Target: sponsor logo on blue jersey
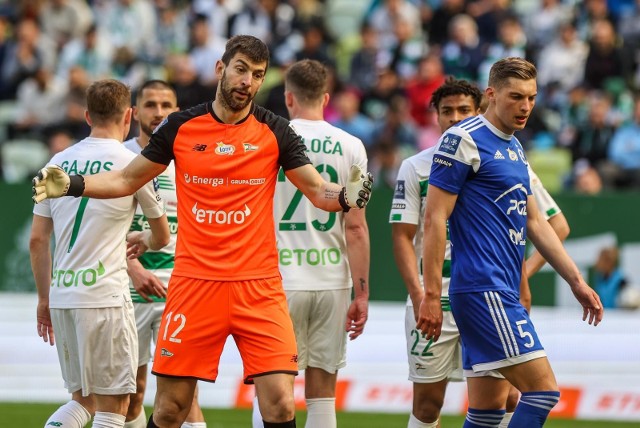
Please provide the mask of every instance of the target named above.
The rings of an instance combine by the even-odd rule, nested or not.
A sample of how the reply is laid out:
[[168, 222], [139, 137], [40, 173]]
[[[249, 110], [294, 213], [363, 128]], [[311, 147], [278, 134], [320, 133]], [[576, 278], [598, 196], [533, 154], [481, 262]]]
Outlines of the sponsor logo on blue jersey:
[[461, 141], [461, 137], [457, 135], [449, 134], [445, 134], [445, 135], [440, 145], [439, 150], [446, 153], [453, 155], [455, 154]]
[[398, 180], [396, 186], [394, 194], [394, 198], [397, 199], [405, 199], [405, 180]]

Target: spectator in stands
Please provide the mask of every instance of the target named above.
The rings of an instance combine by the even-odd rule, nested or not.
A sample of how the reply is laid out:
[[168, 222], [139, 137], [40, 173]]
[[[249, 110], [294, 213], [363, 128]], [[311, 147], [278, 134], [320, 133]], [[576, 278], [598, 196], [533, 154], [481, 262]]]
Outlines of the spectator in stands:
[[616, 128], [610, 124], [608, 116], [611, 106], [611, 102], [609, 98], [606, 94], [599, 92], [592, 92], [589, 101], [588, 121], [577, 128], [576, 134], [570, 145], [574, 164], [578, 159], [586, 159], [590, 165], [598, 169], [601, 164], [607, 160], [609, 144]]
[[[335, 68], [335, 62], [330, 53], [329, 45], [330, 39], [321, 20], [307, 24], [302, 30], [302, 37], [303, 43], [301, 49], [295, 53], [295, 60], [309, 59], [318, 61], [328, 67]], [[283, 47], [280, 51], [281, 60], [287, 59], [288, 55]]]
[[388, 111], [383, 121], [376, 123], [373, 133], [373, 140], [374, 146], [378, 145], [385, 141], [393, 141], [399, 152], [399, 156], [403, 159], [416, 153], [418, 140], [418, 132], [409, 112], [409, 105], [405, 97], [401, 96], [395, 96], [390, 100]]
[[378, 33], [370, 24], [365, 23], [361, 26], [360, 33], [361, 47], [352, 56], [350, 61], [349, 84], [363, 93], [370, 90], [374, 87], [377, 80], [377, 73], [379, 66], [379, 60]]
[[462, 14], [454, 17], [451, 21], [448, 29], [449, 39], [442, 48], [442, 58], [444, 66], [445, 74], [454, 76], [471, 81], [477, 82], [478, 76], [478, 69], [484, 57], [476, 23], [470, 15]]
[[57, 68], [57, 73], [58, 77], [66, 79], [71, 68], [78, 65], [84, 69], [92, 81], [102, 79], [111, 75], [111, 64], [113, 52], [108, 37], [104, 34], [99, 34], [95, 25], [91, 25], [81, 39], [75, 39], [65, 44], [61, 51]]
[[588, 46], [584, 41], [580, 40], [573, 21], [566, 21], [561, 24], [559, 30], [557, 37], [549, 44], [544, 47], [540, 52], [538, 63], [538, 83], [543, 89], [552, 83], [557, 83], [560, 89], [566, 92], [578, 85], [582, 80], [585, 73], [585, 63], [589, 51]]
[[592, 38], [595, 22], [602, 20], [609, 21], [613, 26], [614, 22], [614, 19], [609, 9], [607, 0], [586, 0], [575, 5], [575, 12], [577, 27], [581, 39], [588, 40]]
[[396, 72], [388, 68], [379, 69], [378, 78], [373, 89], [363, 94], [360, 105], [360, 111], [375, 121], [380, 121], [384, 119], [389, 107], [389, 102], [394, 96], [399, 95], [405, 96], [405, 92], [403, 88]]
[[65, 128], [61, 127], [57, 127], [50, 130], [46, 138], [46, 143], [49, 149], [52, 158], [56, 154], [64, 150], [73, 145], [77, 140], [73, 136], [71, 132]]
[[6, 90], [1, 99], [11, 99], [15, 98], [18, 85], [31, 76], [39, 69], [43, 67], [51, 69], [55, 66], [56, 60], [56, 47], [54, 42], [46, 36], [42, 34], [35, 19], [31, 18], [23, 18], [17, 24], [15, 31], [15, 39], [9, 42], [6, 47], [5, 58], [0, 71], [0, 79], [5, 86]]
[[479, 87], [485, 87], [488, 80], [490, 67], [498, 60], [509, 57], [515, 57], [526, 58], [526, 49], [527, 41], [526, 36], [516, 15], [507, 15], [502, 18], [497, 27], [498, 32], [497, 35], [498, 39], [494, 42], [488, 45], [487, 51], [483, 60], [479, 67], [478, 78]]
[[[539, 2], [530, 2], [538, 7], [528, 12], [523, 18], [524, 27], [528, 42], [535, 51], [538, 51], [551, 43], [557, 35], [562, 24], [568, 22], [572, 17], [572, 12], [570, 6], [561, 0], [543, 0]], [[537, 59], [543, 59], [540, 55]]]
[[190, 43], [189, 56], [198, 76], [199, 81], [205, 85], [215, 85], [217, 82], [215, 72], [215, 66], [217, 61], [221, 58], [225, 48], [226, 41], [218, 36], [210, 30], [207, 16], [199, 14], [193, 18], [190, 29]]
[[189, 56], [187, 55], [175, 55], [168, 58], [166, 66], [168, 70], [169, 82], [176, 91], [179, 110], [185, 110], [199, 104], [210, 101], [213, 93], [215, 93], [215, 87], [204, 85], [199, 81], [198, 76]]
[[[189, 47], [189, 29], [188, 14], [186, 9], [180, 8], [170, 0], [157, 0], [158, 22], [157, 35], [158, 49], [163, 60], [168, 55], [186, 52]], [[209, 29], [211, 30], [213, 20], [209, 20]], [[213, 31], [220, 39], [224, 37]], [[226, 33], [226, 21], [225, 23], [225, 31]]]
[[571, 179], [573, 188], [577, 193], [589, 195], [597, 195], [602, 191], [603, 185], [602, 180], [597, 170], [588, 163], [585, 159], [580, 159], [574, 166]]
[[276, 0], [247, 0], [244, 7], [240, 11], [229, 18], [228, 25], [228, 37], [240, 34], [252, 35], [264, 41], [269, 47], [272, 57], [276, 57], [280, 54], [279, 49], [284, 46], [284, 49], [290, 49], [286, 44], [291, 42], [295, 35], [293, 26], [296, 13], [290, 4]]
[[594, 286], [600, 298], [602, 303], [605, 308], [613, 308], [617, 307], [617, 299], [620, 292], [627, 284], [627, 281], [618, 265], [619, 261], [619, 253], [617, 247], [606, 247], [601, 250], [594, 267]]
[[191, 3], [191, 12], [194, 14], [203, 14], [208, 16], [210, 28], [216, 35], [222, 38], [227, 38], [229, 33], [228, 24], [230, 17], [240, 12], [246, 2], [243, 0], [193, 0]]
[[614, 134], [608, 149], [608, 158], [615, 167], [614, 180], [616, 187], [627, 187], [631, 186], [640, 187], [640, 94], [636, 94], [633, 118], [631, 122], [619, 128]]
[[110, 1], [94, 3], [94, 10], [98, 31], [106, 35], [115, 49], [126, 47], [134, 58], [143, 60], [150, 59], [150, 53], [155, 54], [157, 42], [156, 36], [157, 16], [150, 0], [114, 0]]
[[415, 77], [406, 83], [406, 92], [409, 103], [410, 113], [413, 120], [418, 126], [426, 126], [429, 121], [427, 111], [430, 109], [431, 97], [434, 91], [445, 82], [445, 78], [442, 62], [438, 54], [432, 53], [421, 58], [418, 64], [418, 68]]
[[394, 27], [395, 40], [391, 47], [383, 52], [386, 54], [382, 66], [387, 67], [395, 71], [403, 83], [412, 78], [415, 74], [420, 60], [428, 51], [428, 47], [423, 38], [420, 32], [416, 31], [413, 23], [401, 17], [397, 17]]
[[510, 0], [477, 0], [468, 4], [467, 9], [467, 13], [473, 17], [478, 27], [478, 34], [482, 44], [487, 45], [498, 42], [499, 38], [499, 27], [501, 22], [506, 18], [513, 15], [509, 10]]
[[40, 22], [44, 33], [55, 42], [59, 50], [71, 40], [82, 37], [92, 23], [93, 17], [91, 10], [85, 0], [51, 0], [44, 3], [40, 13]]
[[448, 40], [448, 31], [451, 20], [456, 16], [465, 12], [465, 0], [443, 0], [434, 11], [431, 19], [428, 25], [428, 41], [431, 47], [441, 47], [445, 45]]
[[335, 106], [338, 113], [338, 118], [329, 122], [339, 128], [360, 139], [368, 150], [373, 146], [373, 129], [376, 123], [367, 116], [360, 112], [360, 98], [358, 92], [353, 89], [346, 89], [337, 93], [335, 97], [336, 99]]
[[14, 138], [23, 135], [39, 138], [45, 127], [58, 123], [64, 118], [65, 111], [63, 107], [68, 88], [65, 82], [57, 78], [47, 67], [41, 66], [35, 72], [33, 76], [23, 81], [17, 89], [17, 110], [15, 120], [9, 129], [10, 137]]
[[395, 30], [396, 23], [401, 19], [409, 24], [412, 34], [421, 34], [421, 25], [419, 9], [410, 0], [382, 0], [372, 9], [368, 17], [367, 22], [377, 31], [379, 36], [381, 49], [391, 49], [397, 41]]
[[[604, 89], [606, 81], [614, 78], [623, 79], [623, 65], [622, 52], [618, 44], [617, 38], [613, 24], [607, 20], [602, 19], [594, 22], [592, 26], [592, 35], [590, 41], [590, 46], [588, 55], [586, 60], [584, 80], [591, 88], [598, 89]], [[599, 0], [590, 0], [593, 1], [601, 1]]]

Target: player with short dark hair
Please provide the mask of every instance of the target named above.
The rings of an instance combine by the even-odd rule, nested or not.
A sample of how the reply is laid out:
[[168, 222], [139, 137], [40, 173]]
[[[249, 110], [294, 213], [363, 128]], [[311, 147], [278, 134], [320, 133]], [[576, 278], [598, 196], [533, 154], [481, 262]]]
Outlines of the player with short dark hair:
[[[169, 242], [169, 229], [161, 197], [156, 193], [153, 182], [148, 182], [132, 195], [110, 200], [82, 198], [71, 200], [45, 200], [35, 206], [30, 244], [32, 268], [38, 292], [37, 326], [39, 335], [56, 347], [65, 385], [73, 399], [61, 407], [48, 419], [46, 426], [84, 428], [95, 411], [94, 426], [123, 427], [129, 394], [135, 392], [138, 346], [133, 306], [129, 292], [125, 261], [128, 256], [137, 256], [149, 249], [158, 250]], [[116, 80], [101, 80], [90, 85], [87, 91], [87, 110], [84, 116], [91, 128], [90, 136], [52, 157], [47, 174], [82, 174], [88, 177], [104, 171], [115, 171], [123, 168], [136, 156], [121, 145], [129, 130], [131, 117], [129, 88]], [[148, 228], [127, 235], [137, 204], [148, 220]], [[52, 234], [55, 238], [55, 250], [52, 264], [50, 247]], [[124, 241], [130, 244], [128, 251]]]
[[273, 218], [273, 197], [278, 171], [282, 166], [286, 176], [316, 206], [329, 212], [365, 207], [371, 190], [371, 177], [354, 166], [345, 187], [325, 181], [310, 163], [305, 146], [286, 120], [253, 103], [253, 99], [263, 82], [268, 66], [269, 53], [265, 44], [254, 36], [239, 35], [228, 40], [226, 53], [216, 65], [218, 84], [215, 100], [171, 115], [156, 129], [147, 147], [122, 171], [87, 177], [61, 175], [45, 168], [34, 181], [34, 201], [67, 195], [106, 198], [126, 195], [164, 171], [171, 161], [175, 159], [180, 227], [176, 248], [176, 260], [171, 280], [152, 371], [157, 377], [157, 391], [153, 415], [149, 419], [148, 427], [178, 428], [190, 409], [197, 380], [215, 381], [218, 373], [218, 362], [227, 337], [232, 334], [243, 358], [245, 383], [255, 383], [265, 427], [295, 427], [293, 381], [297, 371], [297, 351], [293, 329], [280, 279]]
[[464, 427], [498, 427], [505, 413], [504, 406], [511, 383], [523, 393], [509, 426], [514, 427], [541, 427], [559, 398], [558, 387], [552, 370], [526, 310], [518, 300], [526, 240], [529, 237], [541, 254], [570, 285], [575, 297], [583, 307], [583, 318], [596, 325], [602, 320], [603, 309], [597, 294], [588, 286], [551, 227], [542, 217], [532, 194], [524, 149], [512, 133], [524, 128], [535, 102], [537, 91], [535, 66], [521, 58], [506, 58], [495, 63], [490, 71], [489, 84], [485, 92], [489, 103], [485, 113], [465, 120], [447, 130], [435, 148], [426, 202], [424, 240], [431, 244], [423, 247], [424, 296], [419, 309], [417, 328], [436, 343], [442, 332], [441, 289], [446, 240], [449, 235], [452, 245], [451, 281], [449, 288], [450, 305], [464, 345], [463, 363], [469, 391], [469, 407]]

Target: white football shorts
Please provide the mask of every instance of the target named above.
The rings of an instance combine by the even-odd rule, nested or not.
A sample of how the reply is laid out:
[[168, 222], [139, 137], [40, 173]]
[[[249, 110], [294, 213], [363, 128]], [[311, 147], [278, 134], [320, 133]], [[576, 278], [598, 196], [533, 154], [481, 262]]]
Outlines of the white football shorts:
[[81, 390], [84, 397], [92, 393], [103, 395], [118, 395], [136, 392], [136, 379], [138, 352], [137, 336], [133, 306], [127, 296], [122, 307], [69, 309], [51, 309], [51, 317], [55, 333], [56, 346], [65, 386], [70, 393]]
[[320, 368], [332, 374], [346, 365], [346, 349], [347, 335], [345, 327], [347, 313], [351, 300], [351, 289], [340, 289], [336, 290], [310, 291], [286, 291], [290, 315], [293, 323], [298, 349], [298, 366], [301, 371], [309, 367]]
[[149, 363], [152, 359], [153, 353], [151, 343], [155, 344], [157, 340], [159, 328], [162, 320], [162, 316], [165, 305], [165, 302], [151, 302], [149, 303], [134, 303], [135, 319], [137, 328], [139, 356], [138, 361], [138, 366], [143, 366]]
[[416, 329], [416, 323], [413, 306], [407, 304], [405, 315], [405, 328], [408, 360], [409, 366], [409, 381], [416, 383], [435, 383], [447, 378], [451, 381], [463, 381], [462, 360], [462, 348], [460, 336], [451, 311], [443, 311], [442, 331], [438, 341], [434, 343], [430, 340], [426, 340], [420, 331]]

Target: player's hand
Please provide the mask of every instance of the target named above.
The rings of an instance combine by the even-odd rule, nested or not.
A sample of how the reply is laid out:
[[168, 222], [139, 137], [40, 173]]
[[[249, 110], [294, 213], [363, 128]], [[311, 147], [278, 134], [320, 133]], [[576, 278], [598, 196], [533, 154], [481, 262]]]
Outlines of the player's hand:
[[425, 296], [420, 304], [417, 324], [416, 328], [421, 331], [424, 336], [427, 340], [431, 339], [436, 343], [441, 333], [443, 317], [441, 304], [439, 298], [435, 299], [430, 299]]
[[574, 295], [583, 308], [583, 321], [588, 319], [588, 323], [597, 326], [603, 318], [604, 312], [604, 308], [596, 291], [583, 282], [582, 281], [579, 285], [571, 288]]
[[354, 340], [362, 334], [368, 317], [368, 301], [367, 297], [356, 297], [351, 304], [348, 310], [345, 328], [349, 335], [349, 340]]
[[32, 199], [34, 203], [38, 203], [48, 198], [58, 198], [66, 195], [69, 189], [70, 183], [70, 177], [62, 168], [57, 165], [47, 165], [39, 171], [32, 181], [33, 185], [32, 190], [33, 195]]
[[126, 238], [127, 242], [127, 259], [135, 259], [139, 257], [149, 250], [150, 245], [151, 233], [150, 229], [143, 231], [138, 231], [129, 233]]
[[165, 286], [159, 278], [143, 267], [138, 260], [127, 260], [127, 272], [136, 291], [141, 297], [147, 301], [151, 302], [154, 300], [149, 296], [154, 296], [162, 298], [166, 298], [167, 293]]
[[367, 172], [365, 173], [359, 166], [354, 164], [351, 167], [348, 180], [344, 190], [344, 198], [347, 205], [352, 208], [364, 208], [370, 199], [370, 197], [372, 190], [373, 178], [371, 174]]
[[49, 306], [48, 302], [40, 302], [39, 300], [37, 307], [37, 331], [39, 336], [43, 338], [44, 342], [49, 342], [51, 346], [54, 346], [55, 344], [54, 332], [51, 320]]

